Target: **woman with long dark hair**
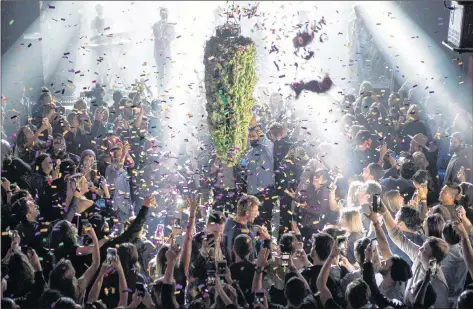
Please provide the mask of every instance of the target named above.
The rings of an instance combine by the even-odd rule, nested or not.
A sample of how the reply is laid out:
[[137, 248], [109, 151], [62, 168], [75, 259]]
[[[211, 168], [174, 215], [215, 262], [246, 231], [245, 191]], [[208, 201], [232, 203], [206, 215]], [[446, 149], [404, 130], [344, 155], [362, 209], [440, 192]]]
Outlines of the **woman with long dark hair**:
[[33, 167], [34, 175], [24, 178], [28, 186], [28, 190], [37, 202], [45, 222], [51, 222], [60, 218], [60, 209], [51, 203], [53, 195], [53, 189], [51, 185], [53, 181], [57, 179], [59, 175], [60, 160], [53, 162], [48, 154], [43, 153], [36, 157]]
[[[86, 256], [93, 253], [95, 249], [93, 245], [89, 246], [83, 246], [79, 244], [77, 228], [70, 222], [66, 220], [59, 220], [53, 227], [50, 233], [48, 241], [49, 248], [54, 251], [54, 260], [59, 261], [62, 259], [68, 259], [73, 266], [78, 276], [84, 274], [87, 269], [85, 265], [90, 259]], [[89, 231], [84, 228], [84, 233]], [[95, 232], [94, 235], [96, 238]]]
[[29, 126], [24, 126], [19, 129], [16, 135], [16, 140], [15, 145], [13, 151], [13, 155], [19, 158], [30, 165], [34, 162], [37, 152], [46, 149], [50, 144], [42, 142], [39, 138], [43, 131], [49, 128], [50, 126], [49, 122], [46, 120], [41, 123], [40, 128], [33, 133]]
[[[84, 298], [86, 289], [93, 279], [100, 265], [100, 253], [98, 240], [93, 228], [91, 228], [86, 230], [86, 235], [92, 239], [93, 245], [88, 247], [85, 251], [82, 246], [77, 248], [77, 254], [92, 254], [92, 262], [90, 266], [86, 268], [82, 275], [77, 279], [79, 266], [84, 266], [75, 263], [68, 259], [62, 258], [57, 262], [49, 277], [49, 289], [57, 289], [64, 296], [72, 298], [77, 303], [82, 303]], [[77, 241], [77, 237], [72, 229], [71, 224], [67, 221], [59, 221], [50, 235], [65, 234], [64, 241], [68, 242], [69, 249], [74, 247], [69, 246], [72, 242]], [[50, 244], [57, 245], [58, 237], [54, 236], [50, 240]], [[57, 251], [58, 247], [56, 247], [55, 254]], [[86, 262], [82, 261], [83, 265]]]
[[95, 201], [102, 200], [98, 205], [105, 208], [105, 199], [110, 199], [110, 194], [108, 189], [108, 185], [104, 177], [102, 177], [97, 168], [96, 156], [94, 150], [87, 149], [82, 152], [79, 163], [78, 170], [86, 179], [89, 187], [89, 191], [84, 195], [87, 199]]
[[[128, 291], [128, 301], [131, 302], [133, 293], [135, 292], [138, 281], [142, 284], [146, 281], [139, 273], [138, 252], [135, 246], [131, 243], [123, 243], [118, 247], [117, 252], [120, 262], [122, 266], [127, 283]], [[119, 293], [111, 294], [113, 293], [106, 293], [105, 290], [110, 290], [115, 289], [115, 291], [119, 291], [119, 274], [115, 271], [111, 271], [103, 281], [99, 299], [100, 299], [106, 304], [108, 308], [116, 308], [119, 302]]]

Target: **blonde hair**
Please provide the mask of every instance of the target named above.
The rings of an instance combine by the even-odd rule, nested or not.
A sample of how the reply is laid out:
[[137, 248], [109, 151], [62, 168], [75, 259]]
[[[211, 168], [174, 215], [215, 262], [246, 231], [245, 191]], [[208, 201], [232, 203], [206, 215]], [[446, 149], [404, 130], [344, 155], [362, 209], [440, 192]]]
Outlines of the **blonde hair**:
[[383, 202], [391, 213], [397, 213], [403, 205], [399, 205], [399, 197], [401, 196], [399, 190], [391, 190], [387, 192], [383, 196], [382, 200]]
[[357, 194], [359, 189], [363, 184], [363, 182], [358, 181], [354, 181], [350, 183], [347, 195], [347, 206], [350, 207], [354, 207], [359, 206], [357, 200], [358, 202]]
[[416, 170], [423, 169], [421, 170], [425, 170], [427, 168], [428, 164], [428, 162], [423, 152], [418, 151], [413, 153], [413, 160]]
[[346, 229], [349, 233], [364, 232], [364, 228], [362, 222], [361, 215], [358, 208], [354, 207], [350, 207], [348, 208], [344, 208], [341, 210], [340, 217], [340, 224], [342, 228]]

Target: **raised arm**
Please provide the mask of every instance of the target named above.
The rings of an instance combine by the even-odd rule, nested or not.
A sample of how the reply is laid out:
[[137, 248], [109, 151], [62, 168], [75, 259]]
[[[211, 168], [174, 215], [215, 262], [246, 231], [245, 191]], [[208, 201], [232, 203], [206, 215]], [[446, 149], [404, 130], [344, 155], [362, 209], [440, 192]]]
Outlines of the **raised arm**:
[[146, 218], [150, 207], [154, 207], [156, 205], [156, 201], [153, 193], [152, 193], [145, 197], [143, 204], [138, 214], [132, 224], [119, 236], [115, 239], [113, 241], [118, 244], [133, 241], [137, 236], [143, 227], [144, 223], [146, 222]]
[[373, 265], [372, 260], [374, 254], [376, 254], [376, 248], [371, 246], [370, 243], [365, 250], [365, 262], [362, 268], [363, 279], [369, 286], [371, 291], [371, 295], [375, 302], [380, 308], [384, 308], [390, 306], [396, 308], [401, 308], [405, 307], [403, 304], [395, 302], [384, 295], [380, 292], [375, 279], [375, 274]]
[[93, 245], [88, 247], [93, 247], [92, 256], [92, 264], [78, 280], [80, 290], [82, 294], [87, 288], [92, 280], [100, 265], [100, 249], [97, 237], [93, 228], [89, 228], [91, 229], [86, 230], [86, 235], [90, 237], [93, 241]]
[[256, 267], [253, 279], [252, 286], [252, 292], [260, 291], [263, 287], [263, 274], [264, 270], [268, 267], [269, 263], [268, 262], [268, 258], [270, 251], [266, 248], [262, 248], [259, 252], [256, 262]]
[[326, 260], [323, 265], [316, 282], [317, 289], [318, 289], [321, 302], [324, 306], [328, 300], [333, 298], [331, 293], [327, 286], [327, 282], [330, 272], [332, 262], [339, 254], [338, 243], [334, 240], [330, 256]]
[[90, 291], [87, 301], [89, 304], [94, 302], [98, 300], [103, 282], [104, 277], [108, 272], [110, 270], [110, 266], [105, 263], [103, 263], [98, 276], [97, 277]]
[[119, 258], [117, 256], [117, 260], [114, 264], [114, 267], [118, 274], [119, 278], [119, 300], [118, 307], [126, 307], [128, 300], [128, 289], [127, 282], [124, 271]]
[[181, 250], [179, 246], [175, 245], [173, 239], [170, 249], [165, 253], [167, 264], [166, 269], [164, 274], [163, 283], [163, 290], [161, 294], [161, 300], [163, 308], [175, 308], [173, 301], [172, 288], [172, 284], [174, 280], [174, 276], [173, 276], [176, 263], [178, 259]]
[[[377, 240], [379, 248], [384, 259], [384, 260], [388, 260], [392, 255], [386, 236], [381, 226], [380, 220], [378, 216], [378, 214], [372, 212], [368, 217], [371, 221], [374, 228], [375, 233]], [[387, 210], [385, 209], [385, 211], [389, 211]]]
[[384, 212], [384, 218], [389, 235], [392, 241], [404, 252], [408, 255], [410, 259], [414, 261], [417, 257], [420, 247], [408, 239], [403, 233], [397, 225], [390, 212], [386, 210]]
[[473, 228], [472, 224], [466, 215], [466, 212], [463, 206], [460, 206], [456, 208], [456, 212], [457, 216], [460, 220], [458, 221], [461, 221], [466, 231], [469, 235], [473, 234]]
[[196, 211], [198, 207], [199, 201], [200, 200], [192, 198], [186, 200], [189, 207], [189, 219], [183, 244], [182, 251], [180, 258], [179, 264], [183, 266], [185, 274], [187, 274], [190, 266], [192, 250], [192, 237], [194, 233], [194, 230], [196, 218]]
[[471, 276], [473, 276], [473, 248], [470, 241], [469, 236], [462, 222], [457, 220], [458, 221], [454, 221], [452, 226], [461, 238], [461, 244], [463, 252], [464, 259], [469, 271]]

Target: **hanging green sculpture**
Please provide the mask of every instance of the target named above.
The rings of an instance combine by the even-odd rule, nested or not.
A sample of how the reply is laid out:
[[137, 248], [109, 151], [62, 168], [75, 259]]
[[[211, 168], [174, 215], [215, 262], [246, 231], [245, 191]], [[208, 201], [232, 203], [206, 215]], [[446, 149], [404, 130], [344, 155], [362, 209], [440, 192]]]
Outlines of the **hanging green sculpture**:
[[256, 55], [255, 45], [251, 39], [241, 36], [239, 26], [230, 22], [217, 28], [216, 34], [207, 41], [204, 54], [205, 78], [205, 84], [209, 130], [214, 143], [217, 155], [224, 164], [235, 164], [246, 151], [249, 124], [252, 118], [253, 94], [257, 79], [255, 67]]

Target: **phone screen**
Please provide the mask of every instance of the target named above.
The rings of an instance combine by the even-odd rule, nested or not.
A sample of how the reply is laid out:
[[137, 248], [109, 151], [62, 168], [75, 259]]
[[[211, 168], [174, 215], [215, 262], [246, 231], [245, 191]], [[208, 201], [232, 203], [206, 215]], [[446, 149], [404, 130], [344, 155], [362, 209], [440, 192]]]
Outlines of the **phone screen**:
[[116, 261], [117, 257], [117, 249], [115, 248], [108, 248], [107, 251], [107, 256], [106, 260], [109, 265]]
[[215, 270], [207, 270], [207, 277], [206, 282], [207, 286], [213, 286], [215, 285], [216, 275]]
[[372, 246], [377, 246], [378, 245], [377, 238], [373, 238], [372, 240], [371, 238], [371, 246], [374, 247]]
[[145, 287], [143, 283], [141, 282], [137, 282], [136, 285], [136, 289], [138, 293], [139, 296], [145, 296]]
[[282, 266], [288, 266], [289, 262], [288, 264], [290, 258], [290, 254], [288, 253], [283, 253], [281, 258], [282, 262]]
[[175, 220], [174, 218], [174, 227], [180, 229], [181, 229], [181, 219], [176, 218]]
[[373, 211], [373, 212], [377, 213], [379, 211], [381, 202], [381, 199], [379, 195], [373, 195], [372, 207]]
[[218, 262], [217, 263], [217, 275], [220, 277], [225, 277], [226, 272], [226, 268], [227, 264], [226, 261], [220, 261]]
[[344, 236], [341, 236], [337, 237], [338, 246], [340, 250], [346, 249], [345, 248], [346, 238]]
[[264, 304], [265, 299], [265, 295], [264, 292], [256, 292], [255, 294], [254, 303], [257, 304]]

